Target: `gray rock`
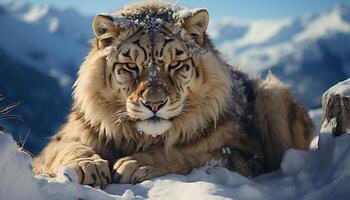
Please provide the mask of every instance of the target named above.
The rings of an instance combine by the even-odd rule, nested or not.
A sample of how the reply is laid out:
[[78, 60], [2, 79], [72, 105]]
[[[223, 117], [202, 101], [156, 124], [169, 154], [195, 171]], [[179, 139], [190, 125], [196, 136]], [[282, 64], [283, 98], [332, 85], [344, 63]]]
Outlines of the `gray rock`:
[[325, 92], [322, 98], [322, 104], [323, 112], [321, 132], [324, 133], [331, 133], [335, 136], [339, 136], [346, 133], [350, 133], [350, 78], [346, 80], [337, 84], [329, 89], [329, 90]]

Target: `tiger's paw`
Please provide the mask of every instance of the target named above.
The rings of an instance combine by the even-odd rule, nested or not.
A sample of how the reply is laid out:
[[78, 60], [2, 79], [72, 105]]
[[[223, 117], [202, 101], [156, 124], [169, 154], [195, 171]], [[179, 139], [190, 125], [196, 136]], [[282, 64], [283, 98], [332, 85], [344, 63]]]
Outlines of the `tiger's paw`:
[[63, 168], [67, 168], [72, 169], [76, 172], [76, 176], [72, 175], [72, 173], [65, 173], [65, 171], [70, 171], [68, 170], [63, 170], [63, 175], [71, 182], [75, 182], [86, 185], [90, 185], [90, 186], [94, 187], [98, 186], [103, 189], [104, 188], [110, 183], [111, 183], [111, 177], [109, 168], [108, 161], [101, 159], [100, 157], [94, 156], [95, 157], [87, 158], [81, 158], [74, 160], [68, 164]]
[[112, 178], [113, 182], [115, 183], [130, 184], [128, 183], [134, 184], [138, 183], [157, 177], [164, 175], [165, 173], [162, 169], [151, 166], [144, 163], [136, 159], [131, 156], [127, 157], [125, 157], [118, 160], [113, 167]]

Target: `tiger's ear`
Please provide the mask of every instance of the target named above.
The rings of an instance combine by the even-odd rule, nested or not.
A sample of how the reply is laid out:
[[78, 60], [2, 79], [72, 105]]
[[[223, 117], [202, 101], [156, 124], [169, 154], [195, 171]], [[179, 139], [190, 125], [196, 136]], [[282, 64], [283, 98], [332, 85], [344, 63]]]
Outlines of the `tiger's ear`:
[[113, 17], [108, 15], [97, 15], [93, 20], [92, 26], [93, 32], [95, 36], [97, 41], [97, 45], [99, 48], [103, 48], [109, 46], [113, 43], [113, 41], [119, 34], [119, 30], [118, 26], [114, 24], [113, 19]]
[[188, 16], [184, 18], [184, 22], [183, 26], [187, 31], [198, 43], [202, 44], [203, 42], [203, 36], [205, 32], [207, 29], [209, 21], [209, 15], [207, 10], [202, 8], [203, 9], [196, 9], [190, 10]]

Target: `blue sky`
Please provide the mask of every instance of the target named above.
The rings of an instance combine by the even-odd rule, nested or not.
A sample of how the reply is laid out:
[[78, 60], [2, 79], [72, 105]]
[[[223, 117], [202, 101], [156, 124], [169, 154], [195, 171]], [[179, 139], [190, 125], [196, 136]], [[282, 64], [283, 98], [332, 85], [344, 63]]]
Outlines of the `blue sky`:
[[[275, 19], [299, 16], [312, 13], [316, 13], [328, 9], [338, 3], [346, 3], [350, 4], [350, 0], [177, 0], [180, 4], [191, 8], [200, 7], [204, 7], [208, 9], [211, 17], [216, 19], [226, 17], [233, 17], [243, 19]], [[92, 15], [103, 12], [110, 12], [130, 2], [134, 2], [131, 0], [20, 0], [24, 2], [46, 3], [65, 8], [68, 7], [73, 7], [85, 14]], [[176, 3], [176, 0], [172, 1]]]

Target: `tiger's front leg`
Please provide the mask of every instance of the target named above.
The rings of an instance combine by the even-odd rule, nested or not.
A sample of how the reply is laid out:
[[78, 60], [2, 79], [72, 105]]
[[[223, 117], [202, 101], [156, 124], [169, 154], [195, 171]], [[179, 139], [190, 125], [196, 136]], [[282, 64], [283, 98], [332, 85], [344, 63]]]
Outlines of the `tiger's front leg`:
[[76, 173], [77, 177], [76, 176], [77, 181], [72, 179], [76, 179], [67, 174], [62, 174], [72, 181], [77, 182], [81, 184], [93, 186], [99, 186], [103, 188], [111, 182], [110, 169], [107, 161], [103, 159], [94, 151], [90, 148], [78, 142], [73, 142], [61, 141], [53, 140], [44, 150], [41, 155], [35, 158], [33, 165], [33, 170], [34, 174], [48, 174], [53, 177], [57, 176], [59, 171], [64, 168], [69, 168], [73, 169]]
[[203, 166], [208, 162], [215, 160], [220, 162], [222, 167], [225, 167], [232, 171], [239, 173], [244, 176], [248, 176], [252, 177], [261, 174], [263, 171], [263, 167], [261, 159], [257, 155], [231, 147], [223, 146], [212, 152], [202, 152], [192, 153], [188, 151], [173, 150], [166, 155], [163, 149], [158, 149], [153, 151], [137, 153], [130, 156], [119, 159], [114, 165], [112, 171], [112, 176], [113, 182], [127, 184], [125, 183], [130, 183], [134, 184], [157, 177], [173, 173], [186, 175], [193, 169]]
[[112, 181], [115, 183], [130, 184], [128, 183], [134, 184], [157, 177], [167, 174], [167, 170], [163, 168], [162, 168], [155, 163], [153, 162], [145, 162], [145, 159], [142, 157], [147, 157], [148, 155], [141, 153], [142, 154], [137, 154], [119, 159], [114, 165], [113, 167], [112, 174]]
[[157, 177], [173, 173], [186, 175], [194, 168], [201, 167], [208, 161], [215, 159], [217, 153], [208, 153], [188, 154], [183, 151], [173, 150], [166, 155], [163, 149], [158, 148], [160, 149], [152, 151], [146, 152], [136, 153], [130, 156], [122, 158], [116, 161], [113, 167], [112, 172], [112, 179], [114, 183], [121, 183], [125, 184], [130, 183], [134, 184]]

